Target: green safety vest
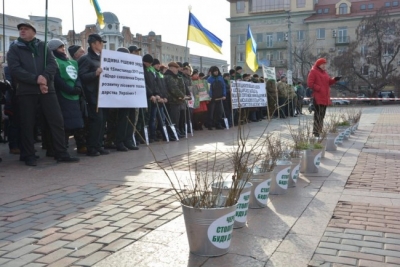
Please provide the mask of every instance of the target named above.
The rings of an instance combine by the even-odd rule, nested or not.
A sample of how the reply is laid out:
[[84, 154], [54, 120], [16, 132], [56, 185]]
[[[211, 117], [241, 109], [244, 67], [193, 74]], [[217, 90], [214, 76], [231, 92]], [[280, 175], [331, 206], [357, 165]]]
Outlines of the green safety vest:
[[[75, 83], [78, 77], [78, 65], [76, 61], [72, 60], [62, 60], [58, 58], [56, 58], [56, 60], [58, 64], [59, 69], [61, 78], [70, 86], [73, 87], [75, 86]], [[66, 93], [62, 91], [60, 91], [62, 96], [67, 99], [72, 100], [79, 100], [79, 95], [71, 95]]]

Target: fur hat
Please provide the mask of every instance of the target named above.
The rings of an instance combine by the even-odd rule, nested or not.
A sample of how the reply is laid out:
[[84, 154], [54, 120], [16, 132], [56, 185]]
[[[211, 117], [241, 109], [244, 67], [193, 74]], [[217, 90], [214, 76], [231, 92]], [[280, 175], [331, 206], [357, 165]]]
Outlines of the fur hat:
[[168, 62], [168, 67], [172, 67], [179, 68], [180, 66], [175, 62], [170, 62], [169, 64]]

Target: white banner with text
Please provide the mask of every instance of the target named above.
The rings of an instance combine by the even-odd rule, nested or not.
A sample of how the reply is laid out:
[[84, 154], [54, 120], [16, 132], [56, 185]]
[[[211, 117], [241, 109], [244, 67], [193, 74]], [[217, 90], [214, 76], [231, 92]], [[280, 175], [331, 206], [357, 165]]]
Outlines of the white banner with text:
[[126, 53], [108, 50], [102, 50], [101, 57], [101, 67], [103, 70], [100, 76], [98, 106], [100, 108], [146, 108], [147, 106], [146, 88], [145, 83], [142, 57]]
[[266, 91], [264, 83], [255, 83], [239, 81], [231, 81], [232, 109], [238, 109], [240, 104], [240, 108], [259, 107], [267, 107], [267, 98]]

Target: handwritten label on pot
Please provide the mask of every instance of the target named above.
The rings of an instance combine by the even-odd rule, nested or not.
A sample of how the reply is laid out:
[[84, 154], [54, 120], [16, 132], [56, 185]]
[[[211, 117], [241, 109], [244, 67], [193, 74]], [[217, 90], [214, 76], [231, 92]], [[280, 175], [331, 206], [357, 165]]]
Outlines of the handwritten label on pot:
[[266, 180], [261, 183], [255, 188], [254, 193], [257, 200], [258, 201], [262, 204], [265, 205], [267, 205], [268, 197], [270, 189], [271, 179], [267, 179], [269, 180]]
[[314, 164], [316, 168], [319, 168], [320, 167], [322, 152], [318, 153], [314, 159]]
[[213, 245], [221, 249], [225, 249], [229, 248], [232, 236], [233, 226], [235, 219], [235, 211], [232, 212], [219, 218], [212, 223], [208, 228], [208, 232], [207, 232], [209, 240]]
[[278, 173], [276, 177], [276, 181], [278, 185], [279, 186], [283, 189], [287, 189], [288, 187], [288, 182], [290, 174], [290, 167], [286, 167], [288, 168], [285, 168], [279, 172]]
[[239, 199], [238, 202], [236, 212], [236, 216], [235, 220], [238, 222], [245, 223], [247, 220], [247, 214], [249, 205], [250, 195], [251, 191], [244, 193], [241, 194]]
[[300, 166], [300, 162], [299, 164], [295, 166], [292, 170], [291, 176], [293, 181], [296, 183], [297, 183], [297, 181], [299, 174]]

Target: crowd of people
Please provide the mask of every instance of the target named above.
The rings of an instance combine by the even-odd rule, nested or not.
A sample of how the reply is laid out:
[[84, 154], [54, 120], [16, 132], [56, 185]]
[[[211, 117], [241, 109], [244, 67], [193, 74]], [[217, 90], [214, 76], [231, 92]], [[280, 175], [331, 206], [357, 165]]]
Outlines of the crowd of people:
[[[74, 136], [77, 153], [93, 157], [110, 154], [109, 149], [124, 152], [139, 149], [139, 145], [146, 142], [144, 137], [148, 133], [148, 143], [157, 142], [162, 140], [175, 141], [194, 130], [219, 130], [245, 122], [259, 122], [268, 116], [284, 118], [302, 113], [302, 103], [306, 92], [300, 81], [294, 86], [289, 86], [283, 74], [275, 85], [275, 80], [264, 81], [263, 77], [242, 73], [243, 69], [239, 65], [227, 73], [222, 74], [217, 66], [211, 67], [206, 75], [192, 68], [189, 63], [169, 62], [166, 66], [148, 53], [142, 57], [147, 100], [147, 108], [97, 108], [99, 79], [103, 70], [100, 66], [101, 53], [105, 42], [98, 33], [89, 35], [87, 53], [81, 46], [73, 45], [68, 47], [59, 39], [50, 40], [47, 45], [35, 37], [36, 33], [35, 27], [29, 23], [22, 23], [17, 26], [20, 34], [19, 38], [11, 44], [7, 57], [7, 65], [4, 69], [7, 85], [4, 113], [7, 117], [7, 131], [10, 153], [19, 154], [20, 160], [29, 166], [36, 166], [38, 157], [34, 146], [35, 142], [42, 142], [42, 148], [46, 150], [46, 156], [52, 157], [59, 162], [78, 162], [80, 158], [69, 155], [68, 150], [70, 137]], [[258, 83], [265, 83], [268, 96], [268, 107], [254, 108], [247, 108], [240, 114], [231, 108], [231, 80], [237, 80]], [[142, 49], [135, 46], [117, 48], [118, 52], [140, 55]], [[207, 92], [207, 99], [199, 97], [200, 91]]]

